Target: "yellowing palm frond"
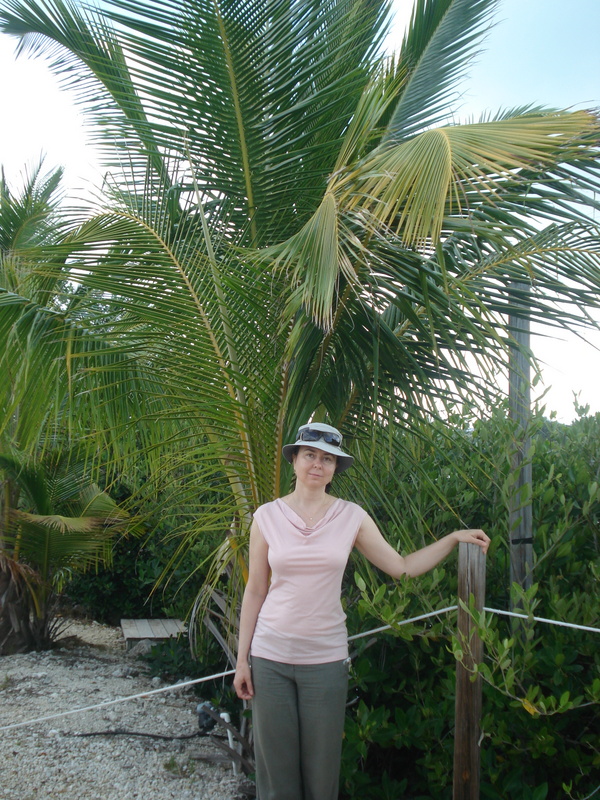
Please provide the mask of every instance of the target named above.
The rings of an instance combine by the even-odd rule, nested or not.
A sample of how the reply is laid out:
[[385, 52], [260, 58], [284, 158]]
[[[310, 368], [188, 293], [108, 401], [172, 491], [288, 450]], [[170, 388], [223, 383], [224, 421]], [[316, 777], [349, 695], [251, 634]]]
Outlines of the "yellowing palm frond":
[[492, 206], [495, 202], [495, 195], [508, 177], [518, 180], [520, 171], [525, 172], [523, 191], [531, 180], [530, 172], [550, 172], [557, 163], [574, 159], [591, 134], [598, 135], [600, 129], [597, 118], [588, 111], [522, 116], [493, 122], [451, 126], [429, 130], [402, 144], [383, 146], [357, 165], [349, 165], [345, 173], [335, 176], [330, 190], [335, 194], [339, 207], [347, 211], [365, 210], [371, 215], [371, 226], [390, 227], [400, 232], [406, 245], [424, 246], [439, 239], [447, 215], [468, 215], [467, 191], [478, 193]]

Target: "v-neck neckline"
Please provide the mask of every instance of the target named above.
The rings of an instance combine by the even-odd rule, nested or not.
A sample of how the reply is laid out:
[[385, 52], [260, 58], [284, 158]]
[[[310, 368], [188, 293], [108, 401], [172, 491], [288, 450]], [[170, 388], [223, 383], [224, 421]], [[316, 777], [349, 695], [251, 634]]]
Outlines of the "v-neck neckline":
[[276, 502], [280, 505], [285, 516], [302, 535], [306, 536], [318, 531], [328, 520], [331, 514], [332, 509], [338, 504], [340, 498], [335, 498], [326, 510], [323, 516], [312, 526], [308, 525], [302, 517], [282, 498], [278, 498]]

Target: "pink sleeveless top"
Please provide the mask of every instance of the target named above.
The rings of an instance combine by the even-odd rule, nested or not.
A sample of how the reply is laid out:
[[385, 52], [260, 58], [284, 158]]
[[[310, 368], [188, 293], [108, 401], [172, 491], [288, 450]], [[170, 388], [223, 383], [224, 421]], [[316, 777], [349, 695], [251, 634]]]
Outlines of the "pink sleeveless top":
[[337, 498], [319, 522], [311, 529], [281, 498], [257, 508], [254, 517], [268, 546], [268, 559], [271, 570], [271, 580], [268, 593], [259, 614], [251, 646], [251, 655], [290, 664], [316, 664], [342, 660], [348, 657], [346, 617], [341, 604], [341, 585], [344, 571], [359, 529], [366, 513], [360, 506]]

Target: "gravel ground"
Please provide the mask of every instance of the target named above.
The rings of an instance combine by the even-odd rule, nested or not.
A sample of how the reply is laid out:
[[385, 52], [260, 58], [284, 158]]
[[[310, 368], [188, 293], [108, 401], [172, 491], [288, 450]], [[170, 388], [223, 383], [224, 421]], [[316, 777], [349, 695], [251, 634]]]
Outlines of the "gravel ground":
[[[120, 735], [77, 737], [73, 734], [119, 729], [180, 736], [197, 731], [196, 698], [190, 690], [182, 689], [87, 712], [0, 732], [0, 800], [134, 800], [237, 800], [242, 796], [243, 782], [232, 774], [231, 762], [224, 761], [222, 752], [207, 739], [199, 737], [181, 741]], [[0, 657], [0, 727], [159, 688], [161, 679], [148, 677], [143, 662], [126, 654], [120, 629], [93, 623], [72, 622], [63, 634], [64, 646], [52, 651]]]

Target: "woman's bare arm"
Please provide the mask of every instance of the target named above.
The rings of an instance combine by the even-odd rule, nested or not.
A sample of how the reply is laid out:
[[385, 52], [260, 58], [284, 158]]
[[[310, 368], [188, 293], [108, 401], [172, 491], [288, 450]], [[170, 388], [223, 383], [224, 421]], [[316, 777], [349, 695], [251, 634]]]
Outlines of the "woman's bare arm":
[[236, 670], [234, 681], [234, 687], [238, 696], [242, 699], [250, 700], [254, 693], [249, 663], [249, 651], [258, 616], [267, 594], [270, 571], [268, 561], [268, 546], [257, 523], [253, 522], [250, 534], [249, 557], [249, 575], [243, 598], [240, 616], [240, 624]]
[[445, 559], [459, 542], [472, 543], [482, 547], [484, 554], [488, 550], [490, 539], [481, 529], [455, 531], [425, 547], [404, 557], [399, 554], [384, 538], [374, 520], [370, 517], [366, 517], [359, 530], [355, 545], [358, 550], [374, 565], [394, 578], [399, 578], [403, 576], [416, 577], [432, 569]]

